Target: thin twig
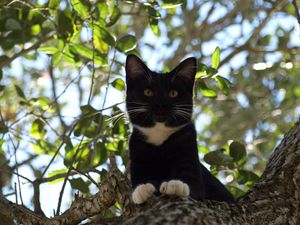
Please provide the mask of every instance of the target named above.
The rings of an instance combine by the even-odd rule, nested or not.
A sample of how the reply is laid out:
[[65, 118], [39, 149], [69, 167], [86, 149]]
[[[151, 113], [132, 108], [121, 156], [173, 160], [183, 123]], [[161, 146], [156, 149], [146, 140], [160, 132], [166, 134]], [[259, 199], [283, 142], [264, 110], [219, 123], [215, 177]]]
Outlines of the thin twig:
[[16, 154], [17, 156], [17, 146], [15, 146], [15, 145], [12, 138], [11, 139], [11, 135], [8, 135], [9, 138], [11, 142], [14, 149], [15, 163], [17, 167], [16, 166], [17, 177], [19, 192], [20, 196], [21, 204], [24, 205], [22, 196], [21, 185], [20, 178], [18, 170], [18, 165], [17, 158]]
[[300, 25], [300, 15], [299, 10], [297, 5], [296, 0], [292, 0], [293, 5], [295, 9], [296, 15], [298, 21], [299, 27]]

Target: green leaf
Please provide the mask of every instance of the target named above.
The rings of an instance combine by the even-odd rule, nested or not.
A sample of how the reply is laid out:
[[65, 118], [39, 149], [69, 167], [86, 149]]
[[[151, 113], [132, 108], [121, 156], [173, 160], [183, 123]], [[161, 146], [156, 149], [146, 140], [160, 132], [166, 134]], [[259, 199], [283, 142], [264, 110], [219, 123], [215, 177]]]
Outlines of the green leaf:
[[215, 76], [214, 78], [216, 81], [218, 86], [221, 90], [224, 95], [228, 95], [229, 91], [229, 90], [232, 86], [232, 83], [227, 79], [221, 76]]
[[70, 45], [70, 50], [76, 53], [77, 53], [82, 56], [91, 60], [95, 59], [94, 60], [95, 63], [101, 65], [106, 65], [107, 63], [107, 59], [101, 56], [97, 55], [96, 54], [96, 50], [93, 54], [93, 50], [89, 48], [84, 46], [85, 45], [74, 44], [72, 45]]
[[196, 79], [198, 78], [207, 76], [208, 66], [204, 65], [206, 64], [199, 63], [197, 67]]
[[230, 144], [229, 149], [229, 153], [232, 158], [237, 162], [245, 157], [246, 157], [246, 149], [244, 145], [236, 141], [234, 141]]
[[95, 146], [96, 156], [94, 159], [94, 164], [95, 166], [100, 165], [101, 165], [107, 161], [108, 157], [108, 152], [104, 143], [102, 142], [97, 142]]
[[31, 136], [36, 139], [42, 139], [44, 138], [46, 134], [45, 123], [40, 119], [36, 119], [32, 124], [32, 126], [30, 132]]
[[203, 80], [199, 79], [199, 89], [202, 95], [206, 97], [213, 98], [217, 97], [217, 95], [216, 91], [213, 91], [215, 90], [209, 88]]
[[3, 77], [3, 73], [1, 68], [0, 71], [0, 82]]
[[52, 46], [44, 46], [37, 49], [40, 51], [42, 51], [46, 53], [47, 54], [51, 54], [52, 55], [58, 52], [58, 49], [56, 47]]
[[76, 189], [82, 192], [83, 193], [89, 193], [89, 184], [85, 182], [84, 181], [82, 178], [77, 178], [73, 179], [69, 179], [69, 181], [71, 185], [72, 188], [75, 189]]
[[[59, 170], [50, 171], [52, 172], [48, 173], [48, 178], [52, 178], [58, 175], [67, 173], [68, 170], [66, 169], [57, 169]], [[61, 177], [56, 179], [50, 182], [47, 183], [49, 184], [55, 184], [60, 182], [64, 180], [64, 176]]]
[[55, 9], [59, 6], [60, 2], [60, 0], [49, 0], [48, 7], [51, 9]]
[[40, 139], [35, 142], [37, 143], [32, 143], [34, 151], [34, 153], [38, 155], [43, 154], [51, 155], [52, 154], [56, 151], [56, 146], [51, 143], [47, 141], [42, 140], [44, 139]]
[[124, 36], [117, 41], [116, 47], [119, 51], [124, 52], [128, 52], [132, 50], [136, 47], [136, 41], [137, 43], [135, 36], [131, 35], [126, 35]]
[[218, 46], [214, 51], [211, 58], [212, 62], [212, 68], [217, 69], [218, 69], [220, 61], [220, 49]]
[[121, 15], [121, 12], [119, 8], [115, 5], [114, 5], [110, 16], [109, 18], [109, 22], [105, 25], [108, 27], [112, 26], [117, 22]]
[[4, 90], [5, 86], [6, 85], [0, 85], [0, 92], [2, 92]]
[[115, 46], [115, 37], [106, 30], [105, 28], [97, 26], [96, 24], [94, 27], [94, 32], [95, 36], [101, 39], [106, 43], [112, 46]]
[[5, 24], [5, 28], [8, 30], [22, 30], [22, 27], [19, 21], [11, 18], [7, 20]]
[[25, 95], [23, 91], [18, 85], [14, 85], [17, 92], [18, 96], [25, 100], [26, 100], [26, 99]]
[[161, 5], [162, 8], [168, 8], [166, 9], [173, 8], [177, 7], [181, 5], [182, 5], [184, 1], [182, 0], [164, 0], [162, 4]]
[[58, 52], [54, 54], [53, 55], [51, 60], [53, 65], [57, 65], [60, 60], [62, 59], [63, 55], [61, 52]]
[[81, 0], [70, 0], [72, 5], [74, 9], [79, 15], [82, 19], [85, 19], [89, 17], [89, 8], [85, 2]]
[[228, 165], [232, 162], [232, 158], [230, 156], [223, 154], [225, 153], [221, 150], [218, 150], [210, 152], [204, 156], [204, 161], [209, 164], [212, 165], [220, 166], [224, 166]]
[[244, 184], [253, 185], [253, 183], [257, 181], [259, 178], [256, 174], [251, 171], [247, 170], [238, 170], [238, 171], [237, 175], [236, 173], [237, 181], [240, 184]]
[[125, 87], [125, 83], [124, 82], [121, 78], [119, 78], [115, 79], [112, 83], [112, 86], [118, 90], [120, 91], [124, 91]]
[[157, 19], [150, 17], [149, 20], [149, 24], [151, 29], [155, 35], [160, 36], [161, 33], [158, 25], [158, 19]]
[[161, 17], [160, 13], [152, 7], [149, 5], [147, 6], [146, 7], [146, 12], [147, 12], [149, 16], [155, 19], [160, 19]]

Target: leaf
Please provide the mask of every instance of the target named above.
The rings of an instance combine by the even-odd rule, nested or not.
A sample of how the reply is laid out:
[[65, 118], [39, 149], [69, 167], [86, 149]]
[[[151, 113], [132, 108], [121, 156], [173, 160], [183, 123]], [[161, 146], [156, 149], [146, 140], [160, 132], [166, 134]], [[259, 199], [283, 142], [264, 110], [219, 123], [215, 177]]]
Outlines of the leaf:
[[160, 13], [152, 7], [149, 5], [147, 6], [146, 7], [146, 12], [147, 12], [149, 16], [155, 19], [160, 19], [161, 17]]
[[0, 92], [2, 92], [4, 90], [5, 86], [6, 85], [0, 85]]
[[[57, 169], [59, 170], [50, 171], [52, 172], [48, 173], [48, 178], [53, 178], [53, 177], [58, 175], [67, 173], [67, 169]], [[48, 182], [48, 184], [55, 184], [60, 182], [64, 180], [64, 176], [61, 177], [56, 179], [52, 181]]]
[[96, 52], [93, 53], [93, 50], [89, 48], [84, 46], [85, 45], [74, 44], [72, 45], [70, 45], [70, 50], [76, 53], [77, 53], [82, 56], [91, 60], [95, 59], [94, 60], [95, 63], [101, 65], [106, 65], [107, 63], [107, 59], [101, 56], [97, 55], [96, 56]]
[[112, 46], [116, 45], [115, 44], [115, 37], [111, 34], [104, 28], [96, 25], [94, 25], [94, 32], [95, 36], [101, 39], [106, 43]]
[[23, 91], [18, 85], [14, 85], [17, 92], [18, 96], [25, 100], [26, 100], [26, 99], [25, 95]]
[[247, 184], [247, 183], [251, 185], [256, 181], [257, 181], [259, 177], [254, 173], [252, 171], [246, 170], [238, 170], [238, 173], [236, 174], [237, 178], [237, 182], [240, 184]]
[[151, 29], [155, 35], [160, 36], [161, 33], [158, 25], [158, 19], [157, 19], [150, 17], [149, 20], [149, 24]]
[[46, 134], [45, 123], [40, 119], [36, 119], [32, 124], [32, 126], [30, 130], [30, 133], [33, 138], [38, 139], [42, 139], [44, 138]]
[[212, 68], [217, 69], [218, 69], [220, 61], [220, 49], [218, 46], [214, 51], [211, 58], [212, 62]]
[[200, 78], [199, 82], [199, 86], [201, 94], [206, 97], [213, 98], [217, 97], [217, 94], [215, 90], [214, 92], [214, 90], [207, 87], [206, 83], [202, 80]]
[[218, 150], [210, 152], [204, 156], [204, 161], [209, 164], [212, 165], [220, 166], [224, 166], [228, 165], [232, 162], [232, 158], [230, 156], [223, 154], [225, 153], [221, 150]]
[[112, 83], [112, 86], [118, 90], [120, 91], [124, 91], [125, 87], [125, 83], [124, 82], [121, 78], [119, 78], [115, 79]]
[[72, 5], [74, 9], [82, 19], [85, 19], [89, 17], [89, 8], [85, 3], [84, 1], [80, 0], [70, 0]]
[[94, 160], [95, 160], [94, 164], [97, 165], [101, 165], [107, 161], [108, 157], [108, 150], [106, 148], [104, 143], [102, 142], [97, 142], [95, 146], [96, 156]]
[[51, 60], [53, 65], [57, 65], [60, 60], [62, 59], [63, 55], [61, 52], [58, 52], [53, 55]]
[[128, 52], [132, 50], [136, 47], [136, 40], [135, 36], [131, 35], [126, 35], [124, 36], [117, 41], [116, 47], [119, 51], [124, 52]]
[[121, 15], [120, 9], [115, 5], [114, 5], [110, 16], [109, 18], [109, 22], [105, 25], [108, 27], [113, 26], [117, 21], [119, 19]]
[[40, 51], [42, 51], [46, 53], [47, 54], [52, 54], [50, 55], [57, 53], [58, 51], [58, 49], [56, 47], [52, 46], [44, 46], [37, 49]]
[[246, 150], [244, 145], [236, 141], [233, 141], [229, 146], [229, 152], [230, 156], [234, 159], [234, 161], [238, 162], [239, 161], [245, 157], [246, 157]]
[[10, 18], [6, 21], [5, 26], [6, 30], [22, 30], [22, 29], [21, 25], [19, 21], [11, 18]]
[[229, 91], [229, 90], [232, 86], [232, 83], [227, 79], [221, 76], [215, 76], [214, 78], [216, 81], [218, 86], [221, 90], [224, 95], [228, 95]]
[[71, 185], [72, 188], [75, 189], [76, 189], [84, 193], [89, 193], [89, 187], [88, 183], [84, 182], [85, 181], [81, 178], [77, 178], [73, 179], [69, 179], [69, 181]]
[[199, 63], [197, 67], [196, 79], [202, 77], [207, 76], [208, 66], [204, 65], [206, 64]]
[[182, 0], [164, 0], [162, 4], [161, 5], [162, 8], [168, 8], [166, 9], [173, 8], [177, 7], [181, 5], [182, 5], [184, 1]]

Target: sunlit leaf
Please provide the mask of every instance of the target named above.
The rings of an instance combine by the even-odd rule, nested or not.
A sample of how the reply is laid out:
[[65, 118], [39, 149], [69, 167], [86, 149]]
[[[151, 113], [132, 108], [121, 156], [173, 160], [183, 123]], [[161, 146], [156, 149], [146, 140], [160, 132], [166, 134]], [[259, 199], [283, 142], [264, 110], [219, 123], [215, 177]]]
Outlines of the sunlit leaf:
[[146, 6], [146, 11], [150, 17], [154, 18], [155, 19], [160, 19], [161, 16], [159, 12], [151, 6]]
[[55, 179], [52, 181], [48, 182], [48, 184], [55, 184], [60, 182], [64, 180], [65, 177], [64, 176], [60, 176], [58, 175], [65, 174], [67, 173], [67, 169], [57, 169], [59, 170], [55, 170], [48, 173], [48, 178], [52, 178], [52, 179], [56, 177], [58, 178], [56, 179]]
[[85, 18], [89, 17], [89, 8], [86, 3], [82, 0], [70, 0], [71, 3], [75, 11], [79, 14], [82, 19], [87, 19]]
[[119, 78], [115, 79], [112, 83], [112, 86], [118, 90], [120, 91], [124, 91], [125, 87], [125, 84], [123, 80]]
[[211, 58], [212, 64], [212, 68], [217, 69], [218, 69], [220, 61], [220, 49], [218, 46], [214, 51]]
[[198, 78], [207, 76], [208, 66], [205, 65], [201, 63], [199, 63], [197, 67], [196, 78], [196, 79]]
[[52, 54], [50, 55], [57, 53], [58, 51], [58, 49], [56, 47], [52, 46], [44, 46], [37, 49], [40, 51], [42, 51], [46, 53], [47, 54]]
[[149, 21], [150, 27], [154, 34], [160, 36], [161, 33], [158, 25], [158, 19], [153, 18], [149, 18]]
[[229, 90], [232, 86], [232, 83], [227, 79], [221, 76], [215, 76], [214, 78], [217, 82], [218, 87], [219, 87], [224, 95], [228, 95], [229, 91]]
[[131, 35], [126, 35], [124, 36], [117, 41], [116, 46], [117, 49], [122, 52], [127, 52], [133, 50], [136, 46], [136, 41], [137, 43], [135, 36]]
[[108, 27], [112, 26], [117, 22], [121, 15], [120, 9], [115, 5], [114, 5], [111, 12], [109, 19], [109, 22], [105, 25]]
[[174, 8], [179, 6], [183, 4], [184, 1], [182, 0], [163, 0], [163, 3], [161, 5], [162, 8]]
[[37, 119], [33, 121], [30, 131], [30, 135], [35, 139], [41, 139], [45, 137], [47, 130], [45, 128], [45, 124], [41, 119]]
[[217, 95], [216, 91], [215, 91], [212, 89], [208, 87], [207, 86], [203, 80], [199, 79], [199, 89], [202, 95], [206, 97], [213, 98], [217, 97]]

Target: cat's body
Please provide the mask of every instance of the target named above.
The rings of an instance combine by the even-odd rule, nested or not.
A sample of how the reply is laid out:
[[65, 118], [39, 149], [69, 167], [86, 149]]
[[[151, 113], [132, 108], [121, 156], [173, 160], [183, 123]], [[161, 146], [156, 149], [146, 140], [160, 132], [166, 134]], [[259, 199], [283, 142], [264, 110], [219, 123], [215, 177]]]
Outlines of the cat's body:
[[133, 201], [138, 204], [145, 202], [152, 194], [165, 194], [183, 196], [189, 196], [197, 200], [204, 199], [208, 199], [228, 202], [233, 201], [232, 196], [220, 182], [214, 177], [210, 173], [199, 161], [195, 128], [191, 120], [193, 104], [193, 90], [196, 68], [196, 62], [194, 58], [190, 58], [186, 60], [169, 73], [161, 74], [150, 71], [140, 59], [133, 55], [129, 55], [126, 64], [126, 80], [127, 86], [126, 105], [130, 121], [133, 125], [133, 131], [129, 142], [129, 146], [131, 165], [131, 175], [132, 185], [134, 189], [133, 196]]

